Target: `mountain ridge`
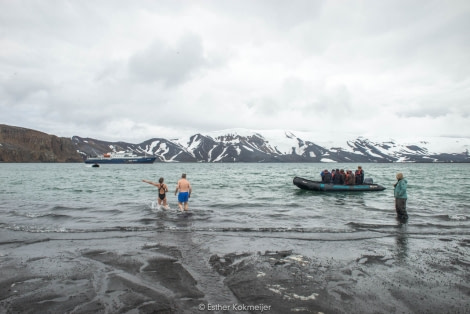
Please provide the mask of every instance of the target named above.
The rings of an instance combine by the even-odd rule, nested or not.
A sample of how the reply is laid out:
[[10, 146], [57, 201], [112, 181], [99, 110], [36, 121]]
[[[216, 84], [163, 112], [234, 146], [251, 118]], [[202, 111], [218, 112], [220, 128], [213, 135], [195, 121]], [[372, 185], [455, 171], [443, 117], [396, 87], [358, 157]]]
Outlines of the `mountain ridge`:
[[[265, 131], [244, 129], [231, 129], [214, 132], [199, 133], [177, 139], [154, 138], [138, 144], [133, 144], [121, 142], [108, 143], [107, 148], [112, 151], [127, 150], [137, 153], [158, 156], [157, 161], [164, 162], [427, 162], [470, 162], [468, 150], [470, 146], [470, 139], [464, 138], [433, 138], [421, 139], [403, 143], [390, 139], [383, 141], [376, 141], [360, 136], [353, 140], [339, 141], [326, 140], [318, 142], [297, 136], [296, 134], [308, 135], [308, 133], [282, 130], [269, 130]], [[90, 154], [90, 151], [84, 148], [89, 141], [99, 141], [75, 136], [73, 140], [83, 155]], [[107, 152], [100, 149], [99, 153]]]
[[[120, 141], [114, 142], [76, 136], [69, 138], [59, 137], [34, 130], [0, 124], [0, 162], [82, 162], [87, 156], [98, 155], [115, 151], [130, 151], [140, 155], [152, 155], [157, 157], [157, 162], [325, 162], [378, 162], [382, 163], [397, 162], [470, 162], [469, 152], [470, 138], [424, 138], [398, 141], [393, 139], [375, 140], [360, 136], [352, 140], [331, 140], [317, 134], [287, 130], [266, 130], [232, 129], [204, 133], [197, 133], [189, 136], [173, 139], [155, 137], [136, 144]], [[311, 138], [321, 137], [320, 141]]]

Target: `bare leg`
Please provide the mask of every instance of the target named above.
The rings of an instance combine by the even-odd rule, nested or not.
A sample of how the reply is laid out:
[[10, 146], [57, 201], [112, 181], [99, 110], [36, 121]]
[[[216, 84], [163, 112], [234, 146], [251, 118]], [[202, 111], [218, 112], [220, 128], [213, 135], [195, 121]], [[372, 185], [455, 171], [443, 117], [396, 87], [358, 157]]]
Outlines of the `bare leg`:
[[188, 211], [188, 206], [189, 206], [188, 202], [185, 202], [184, 205], [184, 210], [187, 211]]
[[167, 210], [170, 209], [167, 202], [167, 198], [165, 196], [165, 199], [163, 201], [163, 209]]
[[183, 203], [179, 202], [178, 203], [178, 204], [180, 211], [183, 211]]

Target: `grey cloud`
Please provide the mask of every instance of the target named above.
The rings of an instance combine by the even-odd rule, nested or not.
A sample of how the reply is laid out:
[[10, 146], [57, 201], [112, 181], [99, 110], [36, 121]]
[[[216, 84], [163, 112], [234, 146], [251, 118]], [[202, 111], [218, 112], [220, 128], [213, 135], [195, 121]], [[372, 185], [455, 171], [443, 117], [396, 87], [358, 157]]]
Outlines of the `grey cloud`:
[[268, 117], [274, 117], [283, 112], [295, 112], [300, 111], [303, 115], [316, 116], [321, 115], [326, 118], [333, 117], [339, 115], [346, 115], [351, 114], [353, 110], [351, 93], [346, 85], [341, 84], [327, 89], [319, 83], [317, 87], [301, 79], [293, 77], [288, 77], [282, 81], [282, 87], [273, 91], [272, 95], [264, 95], [251, 99], [247, 101], [247, 107], [259, 114]]
[[42, 77], [40, 78], [32, 76], [27, 76], [16, 73], [14, 73], [10, 78], [3, 80], [0, 89], [3, 90], [4, 100], [14, 105], [15, 104], [22, 103], [24, 100], [34, 96], [36, 94], [41, 93], [45, 93], [47, 94], [50, 90], [50, 82], [48, 85], [47, 79]]
[[265, 98], [256, 99], [248, 102], [248, 108], [254, 109], [254, 111], [262, 116], [273, 116], [277, 114], [282, 105], [276, 100], [270, 97], [263, 97]]
[[215, 0], [210, 3], [213, 8], [222, 14], [229, 14], [240, 19], [255, 19], [274, 26], [281, 31], [288, 29], [304, 22], [316, 18], [320, 13], [325, 1], [296, 0], [292, 1], [277, 0], [243, 1], [221, 1]]
[[444, 117], [452, 115], [456, 115], [465, 118], [470, 117], [470, 111], [467, 99], [460, 99], [449, 95], [443, 94], [441, 95], [433, 95], [435, 99], [420, 100], [417, 104], [411, 104], [406, 106], [406, 109], [399, 110], [397, 113], [398, 116], [408, 118], [423, 118], [427, 117], [436, 118]]
[[432, 108], [428, 107], [412, 108], [408, 110], [404, 110], [397, 112], [398, 117], [413, 118], [421, 118], [430, 117], [434, 118], [441, 117], [448, 115], [450, 113], [449, 109], [444, 106], [440, 107], [436, 107]]
[[[470, 114], [469, 98], [470, 44], [468, 37], [470, 26], [470, 2], [465, 0], [413, 2], [398, 0], [381, 1], [367, 0], [360, 2], [293, 0], [226, 1], [208, 0], [203, 3], [170, 0], [133, 2], [124, 0], [91, 2], [79, 1], [0, 1], [0, 109], [4, 122], [41, 129], [50, 125], [50, 131], [62, 135], [65, 128], [79, 133], [88, 128], [91, 133], [114, 134], [112, 127], [128, 121], [127, 129], [140, 134], [145, 127], [193, 128], [199, 131], [232, 127], [313, 128], [321, 121], [325, 125], [333, 125], [336, 118], [377, 120], [378, 115], [391, 115], [400, 122], [419, 117], [421, 133], [437, 132], [444, 133], [453, 127], [453, 118], [464, 126]], [[369, 131], [370, 125], [352, 123], [351, 132]]]
[[108, 7], [104, 13], [99, 6], [90, 5], [84, 2], [76, 1], [57, 1], [46, 3], [39, 1], [2, 1], [0, 12], [0, 27], [24, 41], [26, 45], [34, 46], [36, 45], [44, 47], [62, 42], [67, 42], [74, 45], [78, 43], [86, 47], [90, 46], [100, 33], [100, 30], [105, 28], [102, 17], [111, 14]]
[[129, 61], [129, 70], [131, 77], [138, 81], [147, 83], [162, 82], [167, 86], [174, 86], [182, 83], [198, 70], [205, 66], [207, 62], [203, 54], [203, 48], [201, 38], [193, 34], [187, 34], [180, 39], [175, 46], [171, 46], [161, 41], [156, 40], [146, 49], [133, 55]]
[[317, 99], [311, 102], [311, 104], [306, 106], [305, 110], [311, 113], [326, 115], [333, 117], [339, 115], [349, 115], [352, 111], [351, 102], [351, 98], [350, 93], [346, 86], [342, 85], [337, 87], [333, 90], [328, 92], [322, 91], [319, 93], [317, 93]]

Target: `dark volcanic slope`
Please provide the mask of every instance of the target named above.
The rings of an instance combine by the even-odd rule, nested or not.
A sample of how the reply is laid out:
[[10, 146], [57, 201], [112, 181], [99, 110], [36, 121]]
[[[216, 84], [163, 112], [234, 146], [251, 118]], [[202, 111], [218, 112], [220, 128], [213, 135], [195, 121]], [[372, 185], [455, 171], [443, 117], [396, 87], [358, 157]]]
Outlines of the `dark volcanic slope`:
[[29, 129], [18, 127], [3, 125], [0, 125], [0, 161], [5, 162], [79, 162], [83, 161], [75, 146], [69, 138], [60, 137]]

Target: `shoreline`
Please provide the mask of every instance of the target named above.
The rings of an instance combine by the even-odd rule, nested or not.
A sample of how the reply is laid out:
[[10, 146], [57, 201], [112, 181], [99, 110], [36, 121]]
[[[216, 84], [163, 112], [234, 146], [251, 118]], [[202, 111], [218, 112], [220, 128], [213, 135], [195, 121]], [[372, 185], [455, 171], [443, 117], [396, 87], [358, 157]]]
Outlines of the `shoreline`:
[[267, 234], [249, 234], [242, 237], [234, 233], [220, 233], [175, 231], [153, 232], [41, 233], [32, 233], [0, 229], [0, 312], [11, 313], [53, 312], [94, 313], [110, 312], [167, 313], [285, 313], [289, 312], [312, 313], [423, 313], [427, 312], [458, 313], [469, 312], [470, 280], [469, 240], [458, 236], [448, 236], [425, 238], [405, 234], [394, 237], [350, 239], [332, 241], [272, 238]]

